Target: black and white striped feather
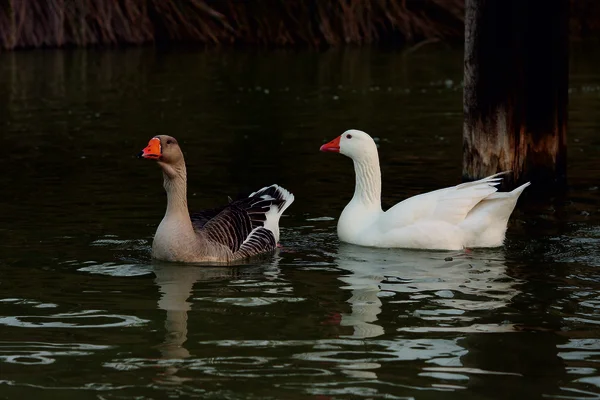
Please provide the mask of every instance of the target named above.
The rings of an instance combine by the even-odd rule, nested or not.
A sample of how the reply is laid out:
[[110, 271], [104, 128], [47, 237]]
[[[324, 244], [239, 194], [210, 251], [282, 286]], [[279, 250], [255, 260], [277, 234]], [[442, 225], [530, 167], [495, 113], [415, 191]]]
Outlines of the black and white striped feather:
[[257, 227], [251, 231], [246, 240], [242, 244], [236, 254], [241, 258], [249, 257], [255, 255], [271, 250], [275, 249], [277, 244], [273, 232], [263, 227]]
[[201, 211], [190, 216], [195, 230], [203, 232], [209, 240], [224, 245], [229, 248], [236, 258], [248, 257], [275, 249], [279, 235], [278, 223], [280, 215], [294, 201], [294, 196], [286, 190], [276, 185], [271, 185], [249, 195], [249, 197], [236, 200], [223, 207]]

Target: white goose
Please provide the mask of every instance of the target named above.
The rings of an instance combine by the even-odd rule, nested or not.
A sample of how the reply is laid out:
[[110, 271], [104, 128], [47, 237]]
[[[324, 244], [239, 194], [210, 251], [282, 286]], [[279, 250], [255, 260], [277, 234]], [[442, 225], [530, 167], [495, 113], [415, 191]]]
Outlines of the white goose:
[[496, 247], [503, 245], [508, 220], [520, 195], [530, 182], [524, 184], [510, 192], [498, 192], [496, 187], [503, 178], [497, 177], [507, 172], [493, 175], [483, 179], [410, 197], [384, 212], [381, 206], [381, 175], [377, 147], [374, 141], [367, 133], [357, 130], [349, 130], [319, 149], [325, 152], [338, 152], [352, 159], [356, 175], [356, 184], [353, 198], [344, 209], [337, 224], [337, 233], [341, 241], [358, 245], [374, 247], [390, 247], [445, 250], [457, 250], [468, 247]]

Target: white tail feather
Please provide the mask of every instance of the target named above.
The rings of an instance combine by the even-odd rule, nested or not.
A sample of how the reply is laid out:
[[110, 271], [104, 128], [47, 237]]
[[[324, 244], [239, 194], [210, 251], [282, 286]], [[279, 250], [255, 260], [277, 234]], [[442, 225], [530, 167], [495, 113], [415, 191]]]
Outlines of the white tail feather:
[[531, 181], [526, 183], [516, 188], [510, 192], [497, 192], [490, 195], [483, 200], [491, 200], [503, 198], [511, 198], [516, 196], [518, 198], [525, 188], [531, 185]]
[[[274, 233], [276, 242], [279, 242], [279, 220], [284, 211], [292, 204], [295, 198], [293, 194], [287, 190], [275, 184], [264, 188], [263, 188], [249, 195], [249, 197], [258, 196], [267, 200], [282, 200], [282, 204], [275, 204], [271, 205], [269, 211], [265, 213], [265, 218], [264, 227]], [[267, 192], [275, 192], [273, 193], [265, 193]]]
[[508, 221], [516, 205], [518, 199], [526, 187], [532, 183], [528, 182], [509, 192], [496, 192], [489, 195], [474, 207], [469, 213], [463, 222], [459, 225], [471, 234], [471, 238], [467, 238], [466, 246], [487, 247], [492, 243], [503, 243]]

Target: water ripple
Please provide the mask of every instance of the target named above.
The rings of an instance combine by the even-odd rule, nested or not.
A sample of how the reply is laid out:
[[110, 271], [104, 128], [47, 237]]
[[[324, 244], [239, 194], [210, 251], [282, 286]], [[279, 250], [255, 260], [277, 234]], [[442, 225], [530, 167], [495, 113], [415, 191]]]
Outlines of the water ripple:
[[76, 269], [81, 272], [119, 277], [129, 277], [147, 275], [152, 274], [152, 269], [151, 265], [145, 264], [125, 264], [110, 262], [97, 264], [95, 263]]
[[77, 356], [90, 355], [96, 351], [110, 349], [113, 346], [71, 343], [65, 344], [37, 342], [0, 342], [0, 360], [6, 363], [28, 365], [45, 365], [54, 363], [56, 361], [55, 357], [66, 356]]
[[221, 298], [216, 298], [204, 297], [202, 298], [194, 298], [194, 300], [204, 301], [208, 301], [216, 303], [225, 303], [233, 305], [248, 307], [256, 307], [268, 305], [276, 303], [285, 302], [301, 302], [307, 300], [303, 298], [293, 297], [251, 297]]
[[[70, 313], [62, 313], [44, 316], [18, 316], [0, 317], [0, 325], [25, 328], [75, 328], [79, 329], [86, 328], [107, 328], [122, 327], [141, 326], [150, 321], [131, 315], [105, 314], [100, 310], [85, 310], [80, 312]], [[75, 320], [75, 322], [62, 322], [65, 320]], [[110, 322], [110, 320], [117, 320], [117, 322]], [[52, 320], [46, 322], [44, 320]], [[95, 321], [96, 323], [89, 323]]]

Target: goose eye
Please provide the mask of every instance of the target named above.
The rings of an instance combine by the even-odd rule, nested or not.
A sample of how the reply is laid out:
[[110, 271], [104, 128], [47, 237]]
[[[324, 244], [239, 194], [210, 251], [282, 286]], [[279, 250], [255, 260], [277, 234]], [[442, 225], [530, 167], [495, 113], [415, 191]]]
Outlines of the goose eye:
[[346, 137], [347, 139], [351, 139], [352, 137], [352, 135], [351, 134], [347, 134]]
[[168, 139], [166, 143], [168, 144], [172, 144], [173, 142], [173, 141], [169, 139], [169, 141]]

